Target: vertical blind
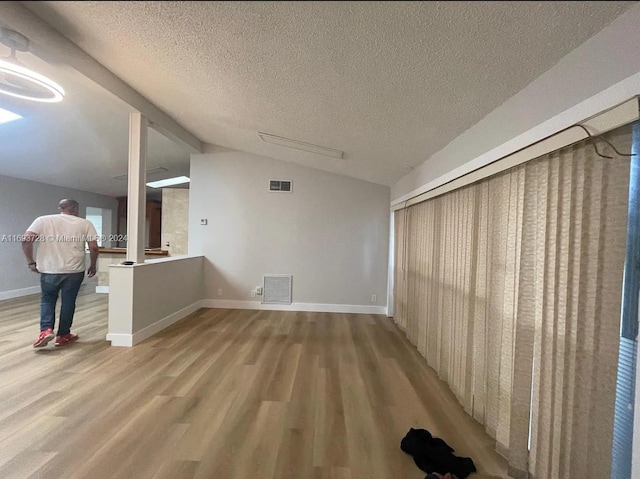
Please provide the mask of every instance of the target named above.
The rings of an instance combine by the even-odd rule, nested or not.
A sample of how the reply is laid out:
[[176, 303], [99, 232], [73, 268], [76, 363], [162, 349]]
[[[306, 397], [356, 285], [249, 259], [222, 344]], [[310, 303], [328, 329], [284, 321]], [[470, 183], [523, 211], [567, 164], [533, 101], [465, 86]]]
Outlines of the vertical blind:
[[[573, 145], [460, 189], [395, 212], [395, 243], [394, 320], [442, 379], [447, 382], [467, 413], [479, 421], [496, 441], [496, 449], [508, 458], [511, 476], [546, 479], [576, 477], [610, 477], [612, 433], [628, 201], [629, 158], [616, 155], [606, 144], [598, 142], [599, 150], [613, 159], [601, 158], [589, 141]], [[606, 135], [619, 151], [630, 152], [631, 129], [627, 126]]]

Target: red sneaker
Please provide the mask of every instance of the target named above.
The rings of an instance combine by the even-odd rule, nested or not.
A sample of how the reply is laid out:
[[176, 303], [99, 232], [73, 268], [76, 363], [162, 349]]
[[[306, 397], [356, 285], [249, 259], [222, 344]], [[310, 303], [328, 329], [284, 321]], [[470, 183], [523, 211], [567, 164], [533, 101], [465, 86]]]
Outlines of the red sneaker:
[[70, 334], [65, 335], [61, 336], [57, 336], [55, 342], [55, 346], [58, 347], [64, 346], [78, 339], [78, 335], [70, 333]]
[[54, 335], [51, 327], [40, 332], [39, 336], [35, 343], [33, 345], [34, 348], [38, 348], [45, 347], [54, 337]]

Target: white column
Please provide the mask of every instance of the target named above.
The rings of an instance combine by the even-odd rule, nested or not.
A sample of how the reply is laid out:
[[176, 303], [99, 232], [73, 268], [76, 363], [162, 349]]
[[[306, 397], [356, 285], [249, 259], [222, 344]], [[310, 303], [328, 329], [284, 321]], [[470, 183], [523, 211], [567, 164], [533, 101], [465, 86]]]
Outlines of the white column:
[[130, 112], [129, 148], [128, 191], [127, 214], [127, 245], [126, 260], [144, 264], [144, 247], [146, 216], [146, 159], [148, 124], [147, 118], [138, 112]]

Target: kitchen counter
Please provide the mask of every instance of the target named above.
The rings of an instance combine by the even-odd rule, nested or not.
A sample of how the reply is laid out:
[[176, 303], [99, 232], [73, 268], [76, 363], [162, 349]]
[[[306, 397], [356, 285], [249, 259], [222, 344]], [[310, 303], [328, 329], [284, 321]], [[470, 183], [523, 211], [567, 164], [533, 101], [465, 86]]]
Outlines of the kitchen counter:
[[[110, 248], [100, 247], [99, 249], [100, 255], [106, 254], [113, 255], [126, 255], [126, 248]], [[145, 256], [169, 256], [169, 250], [153, 249], [145, 249]]]

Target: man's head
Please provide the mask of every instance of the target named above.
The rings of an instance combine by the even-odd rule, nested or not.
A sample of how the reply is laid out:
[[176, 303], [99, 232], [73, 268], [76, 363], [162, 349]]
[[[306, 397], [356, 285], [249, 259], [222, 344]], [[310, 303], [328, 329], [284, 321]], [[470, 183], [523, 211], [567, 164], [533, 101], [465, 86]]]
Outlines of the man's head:
[[67, 214], [71, 215], [78, 216], [79, 212], [79, 203], [72, 199], [64, 199], [59, 202], [59, 209], [62, 214]]

